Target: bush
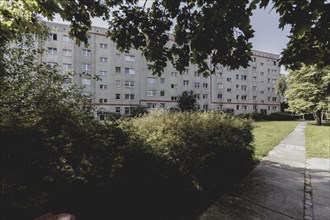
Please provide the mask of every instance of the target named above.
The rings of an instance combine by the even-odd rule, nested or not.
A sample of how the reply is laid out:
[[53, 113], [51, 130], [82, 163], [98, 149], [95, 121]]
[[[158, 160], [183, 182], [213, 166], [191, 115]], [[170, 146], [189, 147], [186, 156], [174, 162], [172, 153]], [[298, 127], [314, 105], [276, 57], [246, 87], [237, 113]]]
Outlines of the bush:
[[275, 112], [270, 114], [270, 115], [253, 112], [255, 113], [245, 114], [241, 114], [237, 116], [240, 118], [251, 119], [255, 121], [283, 121], [296, 120], [294, 115], [290, 113], [282, 112]]
[[[149, 199], [159, 205], [159, 197], [165, 205], [161, 208], [165, 208], [168, 215], [171, 205], [176, 208], [193, 201], [199, 201], [188, 196], [198, 196], [222, 190], [250, 169], [253, 164], [252, 129], [251, 121], [230, 116], [217, 112], [173, 112], [155, 111], [142, 117], [123, 121], [121, 126], [129, 134], [131, 145], [130, 150], [126, 150], [127, 155], [123, 162], [123, 178], [125, 182], [135, 184], [141, 194], [146, 195], [156, 195], [156, 201], [153, 197]], [[177, 218], [178, 216], [167, 216], [168, 217]], [[147, 206], [149, 211], [151, 206]]]

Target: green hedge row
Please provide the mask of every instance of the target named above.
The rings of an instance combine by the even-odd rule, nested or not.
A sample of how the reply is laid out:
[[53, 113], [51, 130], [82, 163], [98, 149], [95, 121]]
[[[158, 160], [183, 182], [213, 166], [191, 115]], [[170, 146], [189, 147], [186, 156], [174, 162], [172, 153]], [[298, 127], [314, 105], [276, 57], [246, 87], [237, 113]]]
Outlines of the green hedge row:
[[287, 121], [296, 120], [296, 118], [293, 114], [284, 112], [276, 112], [269, 114], [270, 115], [258, 113], [242, 114], [238, 115], [238, 117], [243, 118], [254, 119], [252, 120], [259, 121]]
[[55, 111], [49, 114], [48, 120], [29, 127], [1, 126], [1, 140], [5, 140], [1, 148], [1, 181], [2, 185], [1, 194], [6, 210], [1, 217], [34, 217], [47, 212], [71, 212], [79, 218], [192, 218], [196, 215], [206, 196], [215, 195], [243, 175], [253, 166], [252, 128], [251, 121], [217, 112], [168, 112], [156, 111], [138, 118], [124, 118], [103, 124], [86, 120], [84, 124], [76, 123], [79, 118], [70, 117]]

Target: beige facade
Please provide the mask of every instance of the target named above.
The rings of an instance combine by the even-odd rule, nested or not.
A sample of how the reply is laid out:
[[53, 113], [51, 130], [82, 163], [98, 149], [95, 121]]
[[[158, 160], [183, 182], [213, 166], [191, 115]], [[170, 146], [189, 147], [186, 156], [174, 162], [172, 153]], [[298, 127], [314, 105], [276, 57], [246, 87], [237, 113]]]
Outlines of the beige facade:
[[[117, 51], [115, 43], [106, 38], [106, 29], [94, 27], [90, 33], [89, 44], [87, 48], [83, 45], [77, 46], [68, 36], [69, 26], [62, 24], [48, 23], [52, 33], [45, 45], [46, 52], [43, 56], [43, 61], [51, 65], [56, 64], [64, 70], [74, 70], [76, 74], [71, 78], [65, 80], [65, 84], [75, 83], [83, 88], [83, 92], [90, 95], [98, 111], [105, 113], [112, 112], [126, 114], [130, 112], [130, 108], [139, 105], [145, 106], [151, 109], [156, 108], [168, 108], [177, 106], [177, 98], [184, 91], [194, 91], [197, 99], [197, 108], [201, 110], [233, 110], [235, 114], [250, 113], [254, 111], [268, 113], [280, 111], [280, 97], [276, 95], [274, 88], [275, 82], [280, 76], [280, 70], [278, 62], [279, 56], [274, 54], [257, 51], [253, 51], [253, 60], [248, 68], [241, 68], [234, 70], [219, 65], [217, 73], [209, 77], [198, 76], [196, 66], [192, 65], [184, 74], [180, 75], [170, 63], [161, 77], [153, 76], [147, 67], [147, 63], [139, 51], [131, 49], [128, 54]], [[101, 80], [96, 80], [94, 76], [98, 76]]]

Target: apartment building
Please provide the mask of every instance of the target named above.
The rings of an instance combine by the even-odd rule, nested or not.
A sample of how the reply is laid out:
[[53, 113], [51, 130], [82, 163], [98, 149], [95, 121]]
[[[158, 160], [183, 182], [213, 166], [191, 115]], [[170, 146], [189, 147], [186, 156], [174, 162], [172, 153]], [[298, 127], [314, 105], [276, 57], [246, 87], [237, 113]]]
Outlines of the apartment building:
[[93, 27], [90, 33], [89, 46], [77, 45], [68, 37], [69, 26], [64, 24], [47, 23], [52, 32], [44, 46], [46, 51], [42, 59], [50, 65], [56, 65], [64, 71], [73, 70], [77, 74], [64, 80], [64, 84], [74, 83], [82, 87], [82, 92], [90, 96], [97, 109], [98, 115], [101, 120], [109, 113], [129, 114], [131, 108], [140, 105], [145, 106], [150, 109], [176, 107], [178, 98], [184, 91], [193, 91], [197, 100], [197, 110], [224, 110], [231, 111], [237, 114], [259, 112], [267, 114], [280, 111], [280, 97], [276, 95], [274, 88], [276, 80], [280, 77], [279, 56], [259, 51], [253, 51], [253, 59], [248, 68], [240, 68], [235, 70], [219, 65], [215, 74], [208, 77], [198, 76], [196, 65], [191, 65], [182, 75], [169, 63], [161, 77], [155, 76], [148, 70], [146, 61], [139, 51], [133, 49], [126, 53], [120, 53], [116, 48], [116, 44], [106, 37], [106, 28]]

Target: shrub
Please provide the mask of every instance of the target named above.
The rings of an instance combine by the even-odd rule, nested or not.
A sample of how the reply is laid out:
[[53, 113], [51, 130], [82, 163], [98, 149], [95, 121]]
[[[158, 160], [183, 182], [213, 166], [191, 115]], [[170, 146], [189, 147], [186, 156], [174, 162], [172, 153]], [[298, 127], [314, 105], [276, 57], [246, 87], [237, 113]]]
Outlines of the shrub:
[[273, 112], [275, 113], [271, 113], [268, 117], [269, 117], [269, 120], [274, 121], [287, 121], [296, 120], [294, 115], [290, 113], [284, 112]]

